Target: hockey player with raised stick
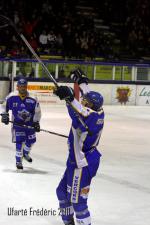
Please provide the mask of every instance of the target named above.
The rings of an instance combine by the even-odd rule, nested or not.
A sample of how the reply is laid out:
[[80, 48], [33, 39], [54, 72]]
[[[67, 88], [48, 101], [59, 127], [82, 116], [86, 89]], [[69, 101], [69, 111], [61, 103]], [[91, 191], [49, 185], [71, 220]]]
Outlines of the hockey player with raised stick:
[[[72, 124], [68, 140], [69, 153], [66, 165], [66, 169], [62, 178], [56, 190], [59, 203], [62, 214], [62, 220], [65, 225], [74, 225], [74, 213], [76, 218], [76, 224], [91, 225], [91, 219], [89, 210], [87, 202], [92, 178], [96, 175], [99, 166], [101, 154], [97, 149], [98, 144], [100, 139], [103, 128], [104, 123], [103, 98], [101, 94], [94, 91], [90, 91], [88, 84], [88, 79], [85, 75], [80, 69], [75, 69], [77, 70], [72, 71], [70, 75], [71, 79], [78, 84], [82, 92], [82, 99], [81, 103], [74, 98], [74, 93], [73, 89], [67, 86], [62, 86], [58, 87], [54, 93], [62, 100], [66, 100], [66, 102], [71, 102], [72, 107], [67, 103], [68, 112], [72, 121]], [[76, 112], [73, 110], [73, 107], [78, 111], [83, 120], [88, 127], [90, 132], [83, 126], [76, 115]]]
[[[27, 90], [27, 82], [26, 78], [22, 77], [20, 77], [17, 83], [17, 89], [19, 89], [15, 92], [11, 92], [6, 98], [6, 100], [3, 105], [3, 112], [1, 115], [1, 122], [7, 125], [9, 124], [9, 112], [11, 109], [12, 113], [12, 119], [13, 123], [12, 132], [12, 142], [17, 144], [16, 145], [16, 165], [17, 169], [22, 170], [23, 168], [22, 160], [23, 158], [27, 160], [27, 161], [31, 163], [32, 162], [32, 158], [30, 157], [30, 153], [32, 145], [36, 142], [36, 136], [35, 132], [39, 132], [40, 130], [40, 124], [39, 124], [41, 116], [41, 111], [40, 106], [38, 100], [30, 96], [29, 92]], [[34, 129], [19, 126], [15, 125], [15, 123], [34, 127]]]

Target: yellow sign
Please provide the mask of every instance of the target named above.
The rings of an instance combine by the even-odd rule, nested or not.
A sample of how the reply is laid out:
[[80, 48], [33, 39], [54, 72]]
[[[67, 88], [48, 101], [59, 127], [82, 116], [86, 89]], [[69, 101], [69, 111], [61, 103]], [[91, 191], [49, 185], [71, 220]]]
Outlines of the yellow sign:
[[54, 90], [55, 87], [51, 85], [28, 85], [28, 90], [31, 91], [50, 91], [50, 92]]

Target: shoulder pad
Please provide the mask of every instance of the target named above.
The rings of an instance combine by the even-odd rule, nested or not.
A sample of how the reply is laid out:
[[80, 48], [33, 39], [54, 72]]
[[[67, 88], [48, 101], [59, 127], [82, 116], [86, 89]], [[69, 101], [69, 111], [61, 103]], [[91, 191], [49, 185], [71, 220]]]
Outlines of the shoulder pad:
[[6, 98], [6, 99], [10, 99], [9, 98], [14, 96], [18, 96], [18, 91], [16, 91], [9, 93], [9, 94]]

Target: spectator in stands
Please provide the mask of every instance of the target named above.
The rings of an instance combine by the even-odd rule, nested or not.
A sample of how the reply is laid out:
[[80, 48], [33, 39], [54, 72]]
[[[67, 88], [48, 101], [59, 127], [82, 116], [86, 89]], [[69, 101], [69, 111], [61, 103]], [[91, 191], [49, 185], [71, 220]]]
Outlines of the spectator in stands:
[[14, 14], [14, 19], [13, 20], [16, 26], [19, 22], [20, 20], [18, 13], [18, 11], [15, 11]]
[[58, 35], [56, 37], [56, 48], [59, 55], [59, 53], [62, 54], [63, 48], [63, 38], [61, 34], [62, 33], [58, 33]]
[[6, 47], [4, 46], [0, 46], [0, 58], [2, 58], [6, 56]]
[[56, 36], [53, 31], [49, 31], [47, 37], [47, 44], [49, 49], [51, 53], [54, 52], [54, 51], [56, 47]]
[[43, 30], [39, 37], [39, 43], [42, 51], [44, 51], [47, 47], [47, 45], [48, 43], [46, 30]]
[[29, 41], [30, 44], [32, 48], [36, 51], [37, 51], [38, 45], [37, 38], [36, 40], [36, 35], [34, 35], [36, 34], [32, 35]]
[[77, 59], [81, 58], [81, 43], [78, 33], [75, 34], [74, 43], [73, 54]]
[[[18, 2], [15, 0], [3, 1], [0, 7], [1, 12], [6, 12], [6, 15], [12, 19], [19, 29], [26, 37], [30, 41], [32, 42], [31, 38], [34, 33], [39, 39], [39, 45], [45, 54], [49, 54], [49, 50], [46, 48], [49, 43], [53, 50], [50, 54], [60, 53], [66, 56], [79, 58], [87, 56], [93, 58], [103, 55], [106, 60], [111, 53], [111, 52], [115, 47], [115, 41], [109, 41], [110, 48], [108, 48], [108, 43], [107, 36], [112, 33], [115, 35], [114, 39], [118, 41], [120, 54], [123, 54], [123, 49], [129, 47], [135, 56], [139, 45], [141, 49], [143, 44], [144, 46], [141, 55], [147, 52], [147, 48], [144, 47], [149, 45], [150, 28], [150, 2], [147, 0], [137, 0], [133, 1], [129, 0], [123, 0], [122, 5], [119, 0], [114, 1], [108, 0], [101, 1], [101, 7], [97, 7], [97, 1], [86, 1], [85, 4], [94, 10], [88, 15], [92, 16], [85, 16], [87, 12], [80, 9], [81, 5], [84, 9], [84, 2], [72, 0], [71, 3], [69, 0], [61, 1], [56, 0], [51, 2], [47, 0], [39, 2], [39, 3], [35, 0], [30, 1], [28, 0], [25, 1], [21, 0]], [[6, 46], [6, 49], [10, 49], [13, 46], [11, 40], [14, 33], [13, 29], [6, 29], [1, 33], [0, 44]], [[132, 47], [133, 29], [138, 40], [133, 45], [133, 50]], [[47, 31], [53, 31], [54, 35], [48, 37], [47, 36]], [[106, 32], [101, 27], [101, 25], [109, 28]], [[99, 21], [99, 29], [95, 24]], [[90, 37], [94, 32], [94, 40]], [[107, 49], [107, 54], [105, 54], [105, 49]], [[21, 42], [14, 41], [18, 44]], [[98, 36], [100, 32], [102, 36]], [[33, 46], [35, 46], [34, 42]]]
[[29, 21], [25, 22], [27, 21], [22, 22], [25, 24], [23, 24], [23, 28], [24, 30], [23, 29], [25, 36], [30, 38], [31, 37], [36, 26], [38, 21], [36, 20], [35, 20], [31, 22]]

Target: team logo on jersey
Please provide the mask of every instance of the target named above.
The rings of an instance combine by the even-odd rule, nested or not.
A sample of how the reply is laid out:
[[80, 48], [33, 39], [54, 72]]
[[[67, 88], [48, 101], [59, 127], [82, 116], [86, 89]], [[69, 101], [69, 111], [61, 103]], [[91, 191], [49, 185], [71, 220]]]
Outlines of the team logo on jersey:
[[18, 103], [17, 102], [13, 102], [13, 107], [17, 107]]
[[98, 125], [100, 125], [104, 123], [104, 120], [102, 119], [98, 119], [96, 123]]
[[30, 111], [29, 113], [28, 111], [24, 109], [20, 111], [18, 111], [18, 118], [24, 121], [25, 122], [26, 122], [30, 121], [31, 117]]
[[90, 186], [85, 186], [87, 187], [82, 188], [80, 192], [80, 196], [85, 199], [89, 198], [88, 197], [89, 192], [90, 188]]
[[25, 105], [23, 103], [19, 106], [24, 107], [25, 107]]
[[26, 102], [29, 103], [33, 103], [35, 102], [31, 99], [28, 99], [27, 97]]

